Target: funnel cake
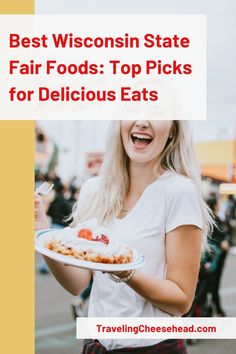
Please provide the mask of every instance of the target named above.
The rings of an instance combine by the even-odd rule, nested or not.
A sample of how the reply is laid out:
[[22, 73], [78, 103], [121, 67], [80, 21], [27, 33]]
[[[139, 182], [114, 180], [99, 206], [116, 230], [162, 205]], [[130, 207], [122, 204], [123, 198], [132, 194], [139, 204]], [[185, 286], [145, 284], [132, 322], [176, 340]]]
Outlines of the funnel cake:
[[67, 227], [54, 235], [52, 239], [45, 244], [48, 249], [63, 255], [73, 257], [80, 260], [111, 264], [118, 264], [131, 263], [133, 260], [133, 251], [129, 246], [120, 244], [111, 234], [111, 231], [98, 225], [96, 219], [92, 219], [78, 225], [74, 228]]

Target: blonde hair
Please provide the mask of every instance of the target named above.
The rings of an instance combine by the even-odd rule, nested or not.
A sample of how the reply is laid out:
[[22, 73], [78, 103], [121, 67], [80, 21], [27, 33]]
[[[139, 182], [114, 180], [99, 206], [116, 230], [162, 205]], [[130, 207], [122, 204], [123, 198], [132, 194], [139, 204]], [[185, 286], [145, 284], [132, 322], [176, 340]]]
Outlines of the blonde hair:
[[[104, 224], [108, 222], [118, 215], [123, 208], [125, 199], [129, 189], [129, 159], [124, 148], [121, 136], [121, 121], [112, 121], [110, 125], [108, 136], [106, 154], [101, 168], [100, 175], [99, 187], [84, 200], [76, 205], [72, 214], [74, 224], [87, 219], [96, 217], [100, 224]], [[201, 190], [201, 177], [199, 165], [194, 149], [191, 131], [190, 133], [188, 121], [173, 121], [171, 138], [168, 139], [164, 148], [158, 160], [162, 169], [176, 173], [190, 178], [194, 183], [198, 191], [204, 223], [203, 249], [207, 249], [207, 237], [214, 223], [211, 212], [203, 198]]]

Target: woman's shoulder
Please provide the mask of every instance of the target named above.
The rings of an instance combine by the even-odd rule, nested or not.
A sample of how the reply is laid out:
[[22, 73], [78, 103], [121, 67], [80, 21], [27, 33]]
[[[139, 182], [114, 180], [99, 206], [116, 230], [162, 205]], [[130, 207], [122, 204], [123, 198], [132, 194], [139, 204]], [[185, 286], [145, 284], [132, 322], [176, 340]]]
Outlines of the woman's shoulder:
[[86, 180], [82, 185], [80, 192], [80, 196], [82, 197], [86, 195], [88, 195], [95, 192], [97, 189], [99, 185], [100, 181], [100, 177], [96, 176], [97, 177], [92, 177]]
[[176, 195], [183, 194], [191, 194], [196, 193], [196, 185], [192, 179], [186, 176], [177, 173], [171, 172], [167, 172], [165, 177], [164, 179], [166, 186], [167, 194]]
[[165, 231], [167, 233], [179, 226], [184, 225], [194, 225], [202, 229], [203, 227], [203, 218], [201, 202], [201, 194], [196, 185], [194, 181], [190, 178], [179, 174], [171, 173], [168, 178], [168, 183], [165, 187], [165, 197], [166, 227]]
[[93, 176], [95, 177], [91, 177], [86, 180], [82, 185], [82, 189], [92, 189], [92, 190], [97, 188], [101, 180], [102, 179], [98, 176]]
[[186, 184], [193, 183], [193, 180], [187, 176], [185, 175], [180, 174], [175, 172], [170, 171], [166, 171], [164, 174], [164, 178], [166, 175], [166, 180], [171, 180], [172, 183], [177, 184]]

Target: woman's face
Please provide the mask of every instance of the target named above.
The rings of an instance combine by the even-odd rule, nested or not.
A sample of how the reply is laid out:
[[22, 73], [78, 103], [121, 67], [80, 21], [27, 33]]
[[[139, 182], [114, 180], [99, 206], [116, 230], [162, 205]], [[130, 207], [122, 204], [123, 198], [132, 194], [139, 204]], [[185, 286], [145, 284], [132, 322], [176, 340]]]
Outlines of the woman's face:
[[121, 121], [121, 134], [124, 147], [127, 154], [131, 161], [138, 163], [145, 163], [157, 160], [164, 148], [168, 139], [171, 134], [171, 129], [174, 121], [166, 121], [168, 120], [160, 121], [148, 121], [145, 120], [141, 121]]

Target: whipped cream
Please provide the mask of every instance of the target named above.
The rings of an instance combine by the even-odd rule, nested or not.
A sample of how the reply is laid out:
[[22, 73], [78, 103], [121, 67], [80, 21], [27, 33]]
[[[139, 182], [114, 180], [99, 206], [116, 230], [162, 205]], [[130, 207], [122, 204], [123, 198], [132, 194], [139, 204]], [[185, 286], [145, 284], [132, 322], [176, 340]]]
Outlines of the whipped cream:
[[[64, 229], [57, 232], [54, 236], [54, 240], [60, 242], [63, 246], [63, 244], [74, 249], [79, 252], [91, 252], [102, 255], [107, 256], [117, 256], [126, 254], [128, 249], [128, 245], [121, 245], [114, 236], [111, 235], [111, 231], [99, 225], [98, 224], [96, 219], [92, 219], [85, 222], [79, 224], [74, 228], [67, 227]], [[80, 229], [89, 229], [92, 233], [92, 240], [88, 240], [78, 236]], [[108, 240], [108, 243], [103, 243], [101, 239], [104, 234]]]

